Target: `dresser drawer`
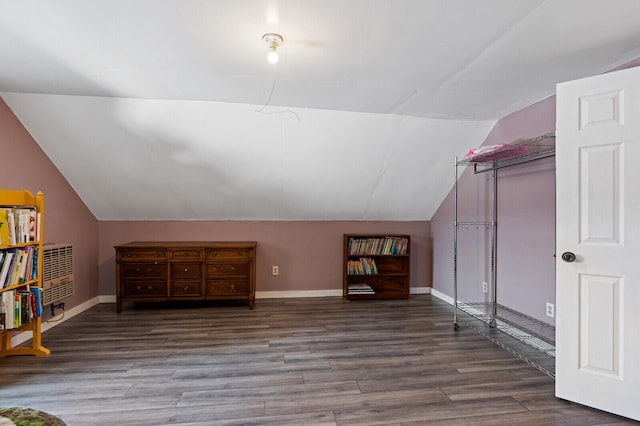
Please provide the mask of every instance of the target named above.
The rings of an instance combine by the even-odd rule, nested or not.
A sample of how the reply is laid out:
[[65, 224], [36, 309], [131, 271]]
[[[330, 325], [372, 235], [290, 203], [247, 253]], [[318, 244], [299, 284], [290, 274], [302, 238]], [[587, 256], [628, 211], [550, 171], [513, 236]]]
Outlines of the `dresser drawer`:
[[207, 282], [207, 288], [206, 295], [223, 295], [242, 294], [246, 295], [249, 291], [249, 285], [248, 281], [242, 280], [212, 280]]
[[171, 280], [189, 279], [193, 280], [196, 279], [200, 279], [202, 275], [201, 270], [202, 266], [201, 263], [189, 263], [186, 262], [182, 263], [171, 263]]
[[207, 277], [214, 277], [237, 276], [244, 276], [248, 275], [249, 267], [249, 263], [235, 262], [229, 262], [225, 263], [222, 262], [218, 263], [207, 263]]
[[124, 279], [157, 278], [166, 278], [167, 274], [167, 264], [163, 262], [155, 262], [151, 263], [120, 263], [120, 277]]
[[125, 297], [167, 297], [167, 286], [165, 281], [122, 281], [122, 295]]
[[126, 249], [121, 249], [117, 251], [118, 260], [128, 261], [145, 260], [163, 260], [167, 258], [167, 254], [166, 250], [157, 248], [128, 248]]
[[174, 248], [176, 249], [170, 249], [170, 256], [172, 260], [203, 260], [203, 250], [196, 248], [190, 248], [180, 249]]
[[196, 297], [201, 296], [201, 282], [175, 282], [171, 284], [171, 296], [180, 297]]
[[221, 249], [208, 249], [206, 252], [206, 260], [212, 261], [223, 260], [248, 260], [249, 256], [250, 250], [246, 249], [239, 249], [223, 248]]

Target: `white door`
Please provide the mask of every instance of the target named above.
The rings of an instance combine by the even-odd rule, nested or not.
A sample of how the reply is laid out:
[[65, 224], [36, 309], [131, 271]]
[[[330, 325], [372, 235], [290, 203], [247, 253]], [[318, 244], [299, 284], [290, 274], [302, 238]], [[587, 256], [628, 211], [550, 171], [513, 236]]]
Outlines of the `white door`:
[[557, 89], [556, 156], [556, 230], [556, 396], [582, 404], [635, 419], [640, 421], [640, 67], [560, 84]]

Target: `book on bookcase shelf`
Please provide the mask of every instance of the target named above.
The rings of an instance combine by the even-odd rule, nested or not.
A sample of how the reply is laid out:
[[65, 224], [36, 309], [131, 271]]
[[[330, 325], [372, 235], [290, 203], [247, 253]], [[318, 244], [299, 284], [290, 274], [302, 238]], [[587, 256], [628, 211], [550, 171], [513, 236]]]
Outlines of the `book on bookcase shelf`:
[[38, 231], [40, 228], [40, 215], [35, 208], [27, 207], [29, 208], [6, 207], [0, 209], [0, 245], [13, 245], [38, 241], [39, 239]]
[[348, 251], [350, 255], [403, 255], [407, 254], [408, 244], [408, 238], [404, 237], [371, 237], [363, 238], [351, 237], [349, 240], [349, 244]]
[[[42, 216], [44, 209], [44, 195], [39, 191], [35, 197], [27, 190], [0, 190], [0, 357], [12, 355], [49, 355], [50, 351], [41, 345], [41, 320], [43, 312], [41, 265], [42, 247]], [[12, 347], [12, 332], [31, 332], [31, 344], [27, 346]]]
[[38, 279], [38, 247], [28, 246], [26, 247], [21, 247], [5, 250], [0, 255], [0, 289], [26, 283]]
[[347, 264], [348, 274], [351, 275], [366, 275], [377, 274], [378, 270], [374, 259], [370, 258], [362, 258], [355, 260], [348, 260]]
[[36, 318], [42, 316], [41, 293], [41, 289], [37, 288], [23, 288], [18, 290], [10, 290], [0, 293], [0, 330], [5, 330], [18, 329], [24, 325], [30, 324]]
[[375, 294], [375, 292], [370, 285], [369, 285], [365, 283], [352, 283], [348, 285], [348, 294]]

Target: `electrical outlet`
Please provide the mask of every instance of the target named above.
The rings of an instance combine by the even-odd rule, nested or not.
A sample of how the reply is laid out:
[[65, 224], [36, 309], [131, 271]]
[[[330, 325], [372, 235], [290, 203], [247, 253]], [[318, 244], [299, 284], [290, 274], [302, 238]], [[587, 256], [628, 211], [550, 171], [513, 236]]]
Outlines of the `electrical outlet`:
[[272, 275], [275, 276], [279, 275], [279, 266], [274, 265], [273, 267], [272, 265]]
[[488, 284], [487, 282], [483, 282], [482, 285], [482, 292], [484, 293], [488, 293]]
[[55, 314], [56, 309], [59, 309], [63, 311], [64, 313], [65, 307], [65, 303], [63, 302], [59, 303], [53, 303], [50, 305], [51, 311], [51, 315], [54, 316]]
[[546, 315], [553, 318], [554, 316], [555, 318], [555, 309], [554, 304], [547, 302], [546, 305]]

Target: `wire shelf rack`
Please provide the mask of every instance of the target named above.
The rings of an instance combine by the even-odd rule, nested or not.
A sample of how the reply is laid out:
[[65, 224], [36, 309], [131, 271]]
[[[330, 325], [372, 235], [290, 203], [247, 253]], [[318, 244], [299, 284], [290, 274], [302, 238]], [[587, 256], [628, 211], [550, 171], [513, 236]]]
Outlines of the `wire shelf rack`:
[[[555, 327], [534, 318], [529, 317], [502, 305], [497, 305], [495, 317], [489, 312], [493, 309], [490, 303], [468, 303], [458, 302], [458, 307], [460, 314], [458, 318], [461, 323], [468, 326], [518, 357], [551, 377], [555, 377]], [[496, 320], [492, 324], [492, 319]]]

